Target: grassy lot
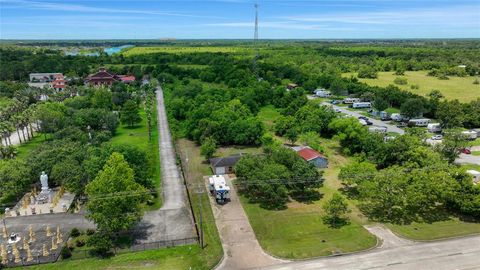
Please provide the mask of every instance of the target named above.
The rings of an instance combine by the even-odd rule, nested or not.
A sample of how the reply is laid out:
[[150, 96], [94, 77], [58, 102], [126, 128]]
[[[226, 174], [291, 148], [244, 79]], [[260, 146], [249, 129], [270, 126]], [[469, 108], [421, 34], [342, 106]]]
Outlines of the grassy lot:
[[[480, 97], [480, 85], [474, 85], [473, 82], [475, 78], [470, 76], [466, 77], [449, 77], [449, 80], [439, 80], [437, 77], [427, 76], [428, 71], [407, 71], [404, 76], [408, 81], [408, 85], [395, 85], [400, 88], [423, 96], [427, 95], [431, 90], [435, 89], [441, 91], [444, 96], [448, 99], [457, 99], [462, 102], [467, 102]], [[358, 79], [361, 81], [371, 85], [384, 87], [393, 84], [394, 79], [401, 76], [394, 75], [394, 72], [378, 72], [378, 79]], [[354, 73], [346, 73], [342, 75], [349, 78], [352, 74], [357, 75]], [[420, 89], [411, 89], [411, 85], [418, 85]]]
[[163, 249], [153, 250], [131, 253], [121, 254], [110, 258], [104, 259], [93, 258], [76, 260], [67, 260], [58, 262], [54, 264], [47, 264], [29, 267], [29, 269], [48, 270], [60, 269], [79, 270], [114, 269], [157, 269], [161, 270], [180, 269], [211, 269], [211, 265], [208, 265], [204, 256], [204, 252], [196, 245], [192, 245]]
[[194, 142], [184, 139], [180, 139], [176, 141], [177, 153], [181, 158], [191, 201], [197, 222], [199, 221], [200, 208], [202, 209], [204, 225], [204, 241], [206, 246], [202, 252], [197, 255], [202, 256], [205, 265], [209, 268], [211, 268], [219, 262], [223, 255], [223, 251], [211, 207], [208, 192], [203, 181], [203, 176], [212, 174], [211, 170], [208, 164], [200, 154], [199, 148]]
[[480, 138], [475, 139], [477, 140], [471, 141], [468, 142], [468, 146], [480, 146]]
[[26, 158], [28, 154], [32, 151], [39, 145], [45, 141], [44, 135], [36, 133], [34, 138], [33, 139], [27, 142], [17, 146], [17, 156], [16, 158], [20, 160]]
[[3, 107], [9, 105], [11, 103], [11, 99], [4, 97], [0, 97], [0, 107]]
[[258, 113], [257, 116], [259, 119], [261, 121], [269, 128], [273, 126], [274, 121], [280, 117], [281, 115], [276, 108], [272, 105], [267, 105], [269, 106], [262, 107]]
[[213, 46], [203, 47], [192, 47], [170, 46], [157, 46], [153, 47], [135, 47], [121, 53], [125, 56], [130, 56], [146, 54], [157, 53], [171, 53], [175, 54], [194, 53], [235, 53], [244, 51], [245, 49], [238, 47], [223, 47], [219, 46], [217, 47]]
[[476, 156], [480, 156], [480, 151], [475, 151], [471, 152], [472, 155]]
[[463, 164], [460, 166], [466, 170], [475, 170], [480, 171], [480, 165], [468, 164]]
[[416, 240], [433, 240], [452, 237], [462, 236], [472, 234], [480, 234], [480, 223], [476, 223], [466, 222], [462, 221], [457, 218], [451, 218], [451, 220], [434, 222], [430, 224], [428, 223], [413, 223], [409, 225], [397, 225], [387, 224], [388, 227], [393, 231], [403, 237]]
[[[117, 128], [115, 136], [109, 141], [113, 144], [118, 144], [135, 145], [147, 153], [147, 157], [151, 165], [154, 185], [157, 190], [158, 194], [161, 194], [160, 166], [158, 146], [158, 131], [156, 123], [156, 111], [153, 112], [152, 125], [152, 140], [149, 142], [148, 133], [148, 129], [146, 121], [146, 113], [142, 108], [140, 112], [142, 120], [140, 123], [133, 127], [121, 125]], [[148, 208], [152, 210], [160, 208], [162, 203], [162, 199], [159, 195], [158, 198], [153, 205]]]
[[376, 245], [376, 238], [361, 226], [368, 222], [356, 207], [354, 201], [349, 201], [349, 205], [352, 211], [349, 215], [351, 223], [339, 229], [330, 228], [322, 222], [323, 211], [322, 206], [341, 186], [338, 177], [339, 167], [350, 161], [338, 153], [339, 148], [338, 143], [332, 140], [322, 139], [322, 144], [325, 150], [325, 155], [329, 157], [330, 167], [324, 170], [325, 185], [319, 189], [323, 199], [309, 203], [302, 203], [294, 201], [288, 203], [288, 210], [274, 211], [262, 209], [256, 204], [250, 204], [246, 198], [242, 198], [243, 206], [258, 239], [262, 247], [270, 254], [284, 258], [297, 259], [330, 255], [336, 252], [352, 252], [367, 249]]

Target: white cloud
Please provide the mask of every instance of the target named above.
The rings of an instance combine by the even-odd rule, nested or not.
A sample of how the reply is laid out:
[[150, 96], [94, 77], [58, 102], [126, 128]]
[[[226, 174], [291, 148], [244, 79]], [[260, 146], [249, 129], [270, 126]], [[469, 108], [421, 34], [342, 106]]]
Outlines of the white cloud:
[[1, 0], [0, 3], [5, 4], [11, 4], [23, 8], [45, 10], [64, 11], [94, 13], [113, 13], [136, 14], [152, 15], [175, 16], [182, 17], [205, 18], [219, 18], [217, 17], [212, 17], [190, 14], [172, 12], [149, 10], [118, 9], [112, 8], [104, 8], [87, 6], [83, 5], [73, 4], [68, 4], [56, 2], [41, 2], [37, 1], [17, 0]]

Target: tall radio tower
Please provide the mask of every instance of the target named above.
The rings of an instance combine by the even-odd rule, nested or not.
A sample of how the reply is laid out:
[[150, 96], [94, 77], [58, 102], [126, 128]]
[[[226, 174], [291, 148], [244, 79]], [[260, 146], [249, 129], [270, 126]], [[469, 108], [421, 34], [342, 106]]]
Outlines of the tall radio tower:
[[259, 58], [258, 39], [258, 4], [255, 3], [254, 5], [255, 9], [255, 22], [254, 39], [253, 43], [255, 52], [253, 53], [255, 53], [253, 61], [253, 71], [257, 78], [258, 79], [259, 79], [259, 75], [258, 71], [257, 60]]

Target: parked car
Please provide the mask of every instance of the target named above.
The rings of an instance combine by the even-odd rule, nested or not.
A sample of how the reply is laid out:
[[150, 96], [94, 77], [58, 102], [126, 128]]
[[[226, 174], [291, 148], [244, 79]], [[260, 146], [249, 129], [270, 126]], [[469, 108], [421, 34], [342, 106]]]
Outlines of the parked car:
[[357, 118], [360, 119], [367, 121], [370, 119], [364, 116], [360, 116], [360, 117]]
[[407, 126], [408, 125], [404, 122], [402, 122], [396, 126], [399, 128], [403, 128]]
[[365, 120], [368, 126], [369, 125], [373, 125], [373, 122], [369, 121], [370, 120]]
[[430, 138], [433, 140], [442, 140], [443, 138], [443, 136], [441, 135], [435, 135]]
[[466, 148], [463, 148], [461, 151], [462, 153], [467, 154], [471, 154], [471, 150]]
[[337, 100], [331, 100], [330, 103], [333, 104], [338, 104], [341, 102]]
[[337, 108], [336, 108], [333, 110], [337, 113], [341, 113], [341, 110]]
[[388, 115], [387, 116], [383, 116], [379, 119], [382, 121], [387, 121], [392, 120]]

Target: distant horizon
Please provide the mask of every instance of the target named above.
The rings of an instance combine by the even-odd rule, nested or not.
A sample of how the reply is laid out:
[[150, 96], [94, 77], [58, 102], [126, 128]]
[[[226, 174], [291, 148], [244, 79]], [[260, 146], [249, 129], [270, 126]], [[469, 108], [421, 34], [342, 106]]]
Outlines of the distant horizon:
[[140, 0], [136, 1], [126, 0], [113, 1], [71, 0], [0, 0], [0, 40], [100, 40], [123, 39], [160, 39], [166, 37], [179, 40], [236, 39], [253, 39], [255, 14], [254, 3], [259, 3], [259, 37], [263, 40], [282, 40], [303, 39], [308, 40], [341, 39], [457, 39], [480, 38], [480, 0], [425, 0], [421, 1], [407, 0], [400, 1], [380, 0], [223, 0], [166, 0], [162, 1]]
[[[123, 38], [101, 39], [90, 38], [68, 39], [20, 39], [22, 38], [14, 39], [4, 39], [0, 38], [0, 42], [3, 41], [166, 41], [164, 42], [173, 41], [190, 41], [188, 40], [197, 41], [207, 40], [210, 41], [219, 41], [223, 40], [232, 41], [238, 40], [243, 41], [253, 41], [253, 38]], [[268, 41], [272, 40], [277, 41], [293, 41], [297, 40], [302, 41], [343, 41], [352, 40], [356, 41], [367, 40], [377, 41], [380, 40], [393, 41], [397, 40], [402, 41], [429, 40], [479, 40], [480, 42], [480, 37], [456, 37], [452, 38], [446, 37], [426, 37], [418, 38], [414, 37], [410, 38], [406, 37], [407, 38], [263, 38], [265, 39], [259, 38], [258, 41]]]

